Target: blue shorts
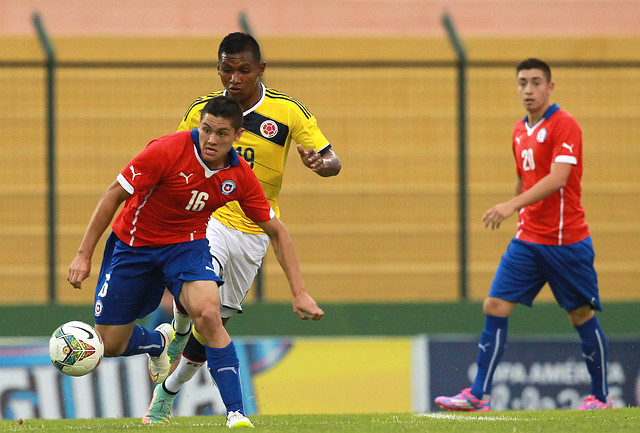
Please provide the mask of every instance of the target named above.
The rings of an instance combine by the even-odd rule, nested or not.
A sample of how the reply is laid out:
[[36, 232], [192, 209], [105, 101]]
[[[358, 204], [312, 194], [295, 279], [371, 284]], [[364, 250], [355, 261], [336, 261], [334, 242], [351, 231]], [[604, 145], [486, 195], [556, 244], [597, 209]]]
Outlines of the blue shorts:
[[219, 287], [223, 282], [214, 271], [207, 239], [203, 239], [159, 247], [132, 247], [121, 241], [113, 232], [106, 242], [102, 264], [96, 288], [94, 310], [95, 324], [114, 325], [126, 324], [144, 317], [156, 309], [160, 303], [165, 286], [177, 300], [184, 281], [216, 281]]
[[563, 309], [570, 311], [588, 305], [597, 310], [601, 310], [596, 272], [594, 266], [594, 253], [591, 238], [588, 237], [582, 241], [567, 245], [542, 245], [513, 239], [502, 257], [491, 286], [489, 296], [530, 306], [544, 285], [548, 283], [556, 300]]

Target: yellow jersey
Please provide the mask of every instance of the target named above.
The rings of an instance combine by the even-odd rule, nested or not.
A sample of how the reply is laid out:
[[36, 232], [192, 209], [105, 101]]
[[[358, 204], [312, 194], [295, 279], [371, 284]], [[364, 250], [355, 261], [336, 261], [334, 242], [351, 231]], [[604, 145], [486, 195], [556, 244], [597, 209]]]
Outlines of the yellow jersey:
[[[278, 91], [260, 84], [262, 92], [260, 100], [251, 108], [244, 112], [243, 126], [245, 130], [236, 146], [237, 153], [250, 165], [260, 182], [267, 198], [276, 215], [280, 215], [278, 200], [288, 153], [292, 138], [295, 143], [302, 145], [305, 149], [312, 148], [321, 154], [332, 147], [318, 127], [316, 119], [302, 103]], [[237, 202], [230, 202], [213, 212], [213, 216], [227, 226], [247, 233], [261, 234], [265, 232], [245, 216]], [[198, 98], [188, 109], [178, 129], [179, 131], [193, 129], [199, 126], [201, 111], [207, 103], [216, 96], [225, 95], [227, 91], [217, 91]]]

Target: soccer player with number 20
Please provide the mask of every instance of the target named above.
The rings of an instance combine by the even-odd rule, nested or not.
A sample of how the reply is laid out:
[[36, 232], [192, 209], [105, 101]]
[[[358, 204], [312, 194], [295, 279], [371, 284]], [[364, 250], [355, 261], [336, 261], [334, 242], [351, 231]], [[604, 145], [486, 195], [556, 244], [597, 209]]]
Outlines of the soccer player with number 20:
[[604, 334], [593, 310], [601, 310], [592, 243], [581, 203], [582, 153], [582, 133], [575, 119], [556, 104], [550, 104], [550, 97], [554, 88], [549, 66], [541, 60], [531, 58], [523, 61], [516, 68], [518, 93], [527, 113], [526, 117], [516, 123], [512, 136], [512, 146], [516, 163], [517, 179], [515, 197], [488, 210], [481, 218], [486, 228], [497, 229], [505, 219], [517, 212], [519, 216], [517, 232], [500, 262], [487, 298], [484, 302], [485, 326], [481, 334], [477, 360], [478, 369], [473, 385], [453, 397], [441, 396], [434, 400], [443, 409], [454, 411], [489, 411], [492, 379], [506, 345], [508, 319], [514, 307], [519, 303], [530, 306], [544, 284], [548, 283], [556, 300], [567, 313], [580, 338], [581, 349], [591, 378], [591, 390], [579, 409], [584, 410], [613, 408], [613, 403], [608, 396], [607, 373], [607, 348]]

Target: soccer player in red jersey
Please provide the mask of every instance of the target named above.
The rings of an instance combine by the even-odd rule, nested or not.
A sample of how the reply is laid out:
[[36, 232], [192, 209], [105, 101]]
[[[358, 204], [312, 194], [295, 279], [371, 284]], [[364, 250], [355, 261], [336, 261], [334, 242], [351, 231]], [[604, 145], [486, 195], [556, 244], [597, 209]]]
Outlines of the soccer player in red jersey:
[[613, 408], [613, 404], [608, 397], [607, 372], [607, 347], [604, 334], [593, 311], [601, 309], [594, 260], [594, 253], [589, 231], [581, 204], [582, 152], [582, 134], [579, 125], [571, 115], [549, 100], [554, 89], [549, 66], [541, 60], [529, 58], [516, 67], [518, 92], [527, 113], [526, 117], [516, 123], [511, 137], [516, 166], [517, 180], [515, 197], [490, 208], [481, 218], [486, 228], [497, 229], [505, 219], [518, 212], [519, 216], [515, 238], [511, 242], [498, 267], [488, 296], [484, 302], [485, 326], [480, 338], [477, 362], [478, 368], [475, 380], [471, 387], [452, 397], [439, 396], [434, 401], [442, 408], [455, 411], [489, 411], [492, 379], [506, 345], [508, 318], [517, 303], [530, 306], [544, 284], [548, 283], [556, 300], [567, 312], [571, 322], [579, 334], [582, 352], [591, 378], [591, 391], [580, 407], [581, 410]]
[[252, 426], [244, 412], [238, 360], [234, 345], [222, 323], [218, 288], [223, 282], [213, 269], [212, 258], [206, 237], [207, 224], [212, 211], [231, 201], [237, 201], [245, 214], [268, 235], [293, 290], [304, 290], [304, 284], [291, 238], [271, 207], [257, 178], [250, 167], [236, 152], [233, 146], [242, 134], [243, 112], [238, 102], [225, 96], [210, 99], [202, 111], [198, 129], [174, 133], [154, 140], [139, 154], [130, 161], [102, 196], [90, 220], [77, 255], [71, 263], [67, 278], [73, 287], [80, 289], [82, 281], [90, 275], [92, 257], [99, 239], [109, 225], [121, 203], [126, 202], [112, 225], [113, 232], [108, 239], [96, 290], [94, 311], [96, 328], [103, 338], [106, 356], [129, 356], [144, 353], [148, 354], [153, 380], [160, 384], [169, 373], [168, 346], [174, 334], [170, 324], [162, 324], [151, 332], [134, 322], [157, 308], [166, 286], [191, 319], [205, 342], [208, 367], [224, 401], [228, 412], [227, 423], [229, 427]]

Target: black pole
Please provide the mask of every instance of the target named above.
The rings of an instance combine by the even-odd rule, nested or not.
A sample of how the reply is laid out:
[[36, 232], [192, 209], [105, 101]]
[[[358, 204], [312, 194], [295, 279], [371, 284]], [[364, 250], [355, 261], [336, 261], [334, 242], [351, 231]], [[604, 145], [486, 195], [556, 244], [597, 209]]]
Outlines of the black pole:
[[457, 55], [458, 87], [458, 191], [459, 198], [458, 200], [459, 206], [459, 290], [461, 300], [468, 300], [468, 239], [467, 216], [468, 211], [467, 174], [467, 166], [466, 95], [466, 75], [467, 59], [465, 50], [463, 44], [456, 31], [448, 13], [444, 13], [442, 17], [442, 22]]
[[56, 153], [55, 126], [56, 122], [55, 99], [55, 78], [56, 60], [54, 48], [45, 30], [39, 13], [35, 12], [32, 17], [33, 22], [37, 32], [39, 41], [46, 55], [46, 84], [47, 100], [46, 105], [47, 141], [47, 186], [48, 190], [47, 199], [47, 207], [48, 235], [47, 239], [48, 251], [48, 299], [51, 304], [56, 301], [56, 271], [57, 255], [56, 240], [57, 236], [56, 199]]

